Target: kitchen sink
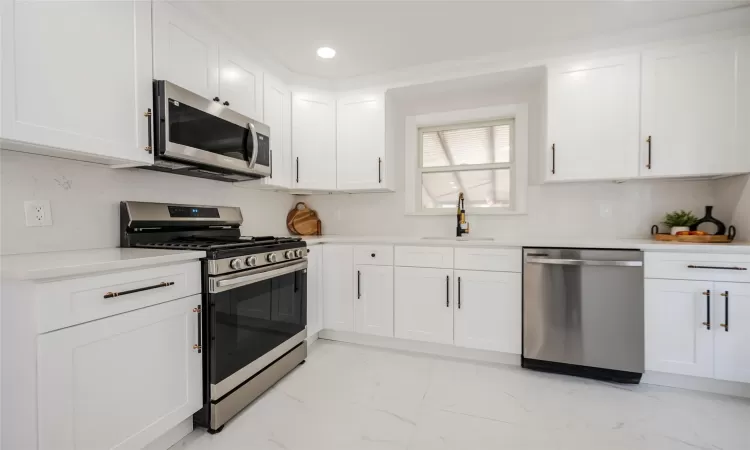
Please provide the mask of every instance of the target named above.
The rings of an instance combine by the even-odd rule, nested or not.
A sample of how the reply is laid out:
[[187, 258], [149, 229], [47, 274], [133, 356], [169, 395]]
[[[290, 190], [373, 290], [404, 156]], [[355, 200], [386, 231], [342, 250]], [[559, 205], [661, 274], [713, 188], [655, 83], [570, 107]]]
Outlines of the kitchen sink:
[[482, 237], [467, 236], [463, 237], [423, 237], [420, 239], [427, 240], [440, 240], [461, 241], [494, 241], [494, 238], [488, 237]]

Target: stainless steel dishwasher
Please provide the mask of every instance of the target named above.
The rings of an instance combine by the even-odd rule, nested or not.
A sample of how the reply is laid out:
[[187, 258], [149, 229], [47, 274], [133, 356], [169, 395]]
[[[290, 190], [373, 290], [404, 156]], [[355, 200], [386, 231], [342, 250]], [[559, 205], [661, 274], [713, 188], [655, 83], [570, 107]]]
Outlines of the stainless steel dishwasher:
[[627, 250], [597, 250], [565, 248], [525, 248], [523, 254], [523, 345], [522, 366], [531, 369], [557, 372], [629, 383], [638, 383], [644, 370], [644, 302], [643, 255], [641, 251]]

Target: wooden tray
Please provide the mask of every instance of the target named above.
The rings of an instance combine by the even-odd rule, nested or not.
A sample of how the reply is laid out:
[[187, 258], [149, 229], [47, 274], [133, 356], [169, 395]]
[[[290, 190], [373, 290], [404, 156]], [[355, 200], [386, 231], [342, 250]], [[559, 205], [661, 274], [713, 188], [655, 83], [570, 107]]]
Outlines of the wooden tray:
[[664, 234], [661, 233], [652, 235], [656, 241], [688, 242], [689, 243], [728, 243], [732, 241], [729, 236], [725, 235], [678, 235]]

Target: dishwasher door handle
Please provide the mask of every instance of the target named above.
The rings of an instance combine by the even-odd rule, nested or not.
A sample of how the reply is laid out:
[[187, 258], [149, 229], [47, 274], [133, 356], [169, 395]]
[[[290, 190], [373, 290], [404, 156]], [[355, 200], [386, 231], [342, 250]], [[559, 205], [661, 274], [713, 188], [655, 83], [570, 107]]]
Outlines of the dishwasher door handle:
[[568, 259], [538, 258], [526, 258], [526, 262], [529, 263], [556, 265], [583, 266], [607, 266], [630, 267], [643, 267], [643, 261], [612, 261], [590, 260]]

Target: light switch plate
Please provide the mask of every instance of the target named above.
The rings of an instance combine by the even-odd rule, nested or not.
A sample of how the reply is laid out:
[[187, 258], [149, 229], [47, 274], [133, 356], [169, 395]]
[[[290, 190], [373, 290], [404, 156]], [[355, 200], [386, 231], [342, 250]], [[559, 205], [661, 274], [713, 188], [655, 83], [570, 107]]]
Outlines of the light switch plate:
[[48, 200], [35, 200], [24, 202], [25, 217], [26, 227], [47, 226], [52, 226], [52, 219], [50, 203]]

